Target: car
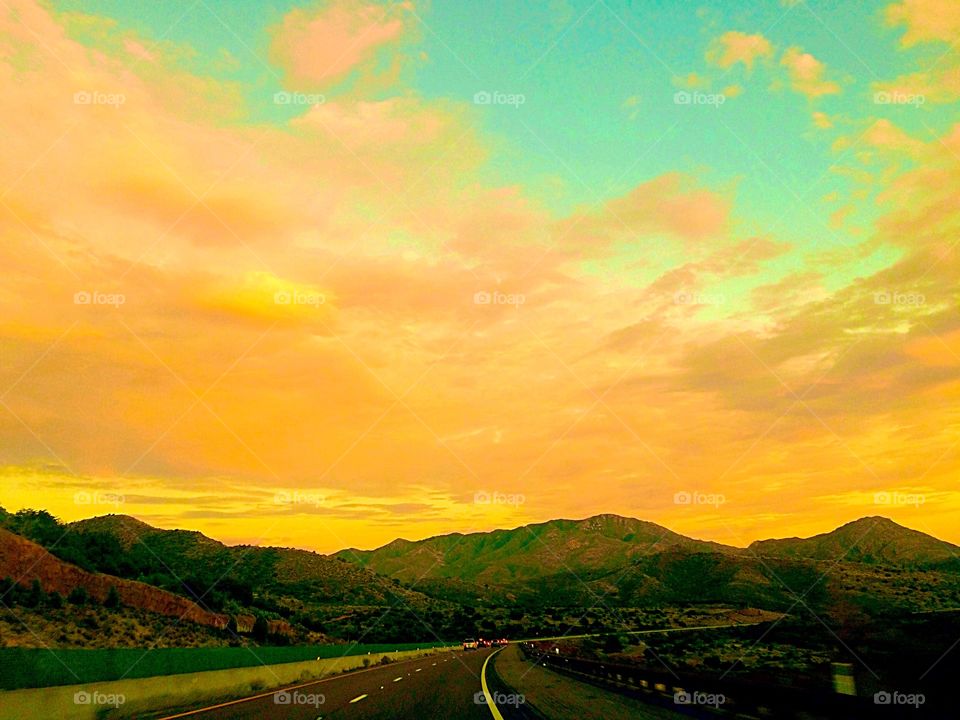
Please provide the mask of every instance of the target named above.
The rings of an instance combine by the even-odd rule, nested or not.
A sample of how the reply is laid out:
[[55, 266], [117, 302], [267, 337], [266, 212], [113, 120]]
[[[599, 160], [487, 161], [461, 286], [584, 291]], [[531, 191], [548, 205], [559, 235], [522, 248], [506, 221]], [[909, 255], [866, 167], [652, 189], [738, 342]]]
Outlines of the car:
[[508, 644], [508, 640], [504, 638], [499, 638], [501, 639], [496, 639], [492, 641], [492, 647], [503, 647]]
[[468, 638], [463, 641], [462, 646], [463, 650], [474, 650], [479, 648], [478, 641], [472, 638]]
[[492, 643], [492, 641], [490, 640], [481, 638], [479, 641], [479, 647], [483, 648], [487, 648], [491, 647]]

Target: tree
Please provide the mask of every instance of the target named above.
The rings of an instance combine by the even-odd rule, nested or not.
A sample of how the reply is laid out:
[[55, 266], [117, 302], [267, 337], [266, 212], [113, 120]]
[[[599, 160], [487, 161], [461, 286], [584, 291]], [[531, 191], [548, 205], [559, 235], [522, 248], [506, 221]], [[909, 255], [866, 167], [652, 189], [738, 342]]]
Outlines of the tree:
[[63, 598], [61, 594], [56, 591], [51, 591], [47, 596], [46, 603], [49, 608], [55, 609], [59, 609], [63, 607]]
[[619, 653], [623, 651], [624, 645], [620, 637], [616, 635], [609, 635], [605, 637], [603, 644], [603, 651], [608, 654], [615, 653]]
[[15, 593], [15, 584], [12, 578], [8, 576], [0, 580], [0, 606], [13, 606], [16, 600]]
[[35, 578], [32, 583], [23, 603], [24, 607], [35, 608], [40, 606], [43, 602], [45, 595], [39, 580]]
[[262, 616], [257, 616], [252, 629], [252, 637], [258, 642], [265, 642], [267, 639], [269, 631], [269, 625], [266, 619]]
[[85, 588], [81, 586], [76, 586], [70, 592], [67, 599], [69, 603], [80, 606], [86, 604], [89, 600], [89, 595]]
[[11, 529], [18, 534], [44, 546], [53, 545], [63, 538], [64, 534], [57, 519], [47, 511], [39, 510], [23, 509], [14, 514], [11, 524]]
[[111, 585], [104, 603], [104, 607], [110, 609], [117, 609], [121, 606], [122, 602], [118, 592], [115, 586]]

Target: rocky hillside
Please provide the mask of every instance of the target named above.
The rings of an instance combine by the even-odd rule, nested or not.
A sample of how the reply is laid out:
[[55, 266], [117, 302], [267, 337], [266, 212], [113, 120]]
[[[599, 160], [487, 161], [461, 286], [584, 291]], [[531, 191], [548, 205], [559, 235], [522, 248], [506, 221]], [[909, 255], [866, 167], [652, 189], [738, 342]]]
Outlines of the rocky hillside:
[[10, 577], [23, 587], [30, 586], [36, 579], [45, 592], [57, 592], [64, 596], [68, 595], [76, 588], [83, 588], [91, 598], [101, 603], [106, 600], [111, 588], [115, 588], [122, 603], [126, 606], [215, 628], [225, 628], [228, 621], [227, 615], [209, 612], [187, 598], [143, 583], [102, 574], [89, 572], [55, 557], [42, 547], [20, 536], [0, 528], [0, 577]]

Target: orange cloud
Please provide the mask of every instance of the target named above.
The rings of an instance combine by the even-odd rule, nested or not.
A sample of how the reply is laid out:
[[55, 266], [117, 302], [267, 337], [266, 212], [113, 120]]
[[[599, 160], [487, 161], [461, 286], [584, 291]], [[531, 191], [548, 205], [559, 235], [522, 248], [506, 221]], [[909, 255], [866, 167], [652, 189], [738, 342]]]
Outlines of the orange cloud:
[[927, 103], [952, 103], [960, 99], [960, 53], [951, 50], [937, 62], [931, 69], [901, 76], [891, 81], [873, 83], [874, 101], [880, 104], [907, 106], [921, 106]]
[[[874, 230], [865, 245], [848, 251], [855, 263], [874, 247], [896, 252], [885, 268], [836, 287], [837, 252], [807, 255], [735, 213], [735, 192], [681, 172], [665, 172], [599, 204], [558, 218], [519, 186], [493, 186], [483, 162], [489, 149], [462, 107], [413, 95], [365, 100], [348, 92], [275, 125], [244, 122], [243, 104], [229, 84], [177, 69], [166, 48], [144, 43], [152, 59], [113, 36], [90, 47], [75, 41], [41, 4], [10, 0], [20, 19], [0, 11], [0, 31], [10, 52], [0, 56], [0, 133], [18, 140], [0, 144], [0, 262], [3, 266], [0, 461], [11, 504], [43, 503], [70, 519], [91, 511], [70, 502], [77, 482], [131, 495], [129, 510], [168, 526], [196, 527], [226, 538], [256, 540], [278, 519], [271, 499], [276, 489], [314, 490], [334, 500], [321, 511], [286, 516], [272, 541], [330, 549], [381, 542], [391, 537], [610, 510], [693, 528], [698, 522], [671, 503], [674, 492], [695, 488], [727, 494], [729, 517], [750, 518], [749, 532], [767, 535], [815, 521], [798, 509], [839, 487], [852, 495], [893, 482], [948, 491], [956, 486], [956, 457], [932, 465], [955, 440], [950, 421], [957, 405], [956, 241], [960, 127], [929, 141], [916, 140], [886, 121], [874, 121], [863, 141], [875, 152], [910, 153], [912, 169], [880, 185]], [[303, 16], [290, 33], [315, 27], [342, 39], [354, 28], [370, 27], [378, 43], [362, 46], [334, 76], [307, 67], [302, 83], [333, 82], [367, 66], [404, 35], [361, 5], [338, 4]], [[470, 499], [477, 490], [523, 493], [523, 508], [479, 510]], [[816, 523], [876, 512], [849, 506], [816, 509]], [[124, 95], [119, 107], [73, 101], [77, 91]], [[944, 512], [937, 531], [955, 532], [955, 513]], [[803, 82], [828, 83], [817, 64]]]
[[626, 194], [605, 203], [601, 210], [572, 218], [562, 223], [570, 228], [568, 241], [578, 249], [591, 248], [604, 251], [617, 241], [636, 242], [638, 235], [664, 233], [686, 241], [702, 241], [720, 236], [728, 226], [729, 202], [721, 195], [711, 190], [697, 186], [690, 178], [678, 173], [668, 173], [641, 184]]
[[906, 31], [901, 40], [901, 44], [908, 47], [920, 42], [937, 41], [953, 43], [960, 32], [960, 6], [952, 0], [903, 0], [886, 7], [885, 14], [887, 22], [892, 25], [906, 25]]
[[334, 0], [328, 4], [309, 9], [297, 8], [291, 10], [271, 32], [270, 58], [283, 69], [287, 83], [291, 88], [302, 90], [321, 89], [341, 80], [349, 73], [374, 61], [377, 51], [398, 41], [404, 31], [404, 21], [400, 15], [412, 6], [407, 2], [384, 4], [365, 3], [360, 0]]
[[841, 88], [836, 82], [825, 79], [826, 66], [812, 55], [804, 52], [798, 47], [789, 47], [782, 56], [780, 64], [787, 69], [793, 90], [803, 94], [812, 99], [825, 95], [839, 93]]
[[812, 114], [813, 121], [816, 127], [820, 129], [828, 129], [833, 127], [833, 120], [825, 113], [818, 111]]
[[922, 142], [914, 139], [903, 130], [888, 120], [881, 119], [874, 122], [867, 130], [864, 136], [866, 142], [879, 148], [890, 151], [901, 151], [910, 154], [919, 154], [924, 147]]
[[747, 69], [752, 69], [755, 60], [759, 58], [770, 58], [773, 53], [773, 46], [762, 34], [756, 34], [752, 35], [737, 31], [729, 31], [713, 41], [706, 55], [707, 61], [724, 68], [728, 68], [739, 62], [744, 64]]

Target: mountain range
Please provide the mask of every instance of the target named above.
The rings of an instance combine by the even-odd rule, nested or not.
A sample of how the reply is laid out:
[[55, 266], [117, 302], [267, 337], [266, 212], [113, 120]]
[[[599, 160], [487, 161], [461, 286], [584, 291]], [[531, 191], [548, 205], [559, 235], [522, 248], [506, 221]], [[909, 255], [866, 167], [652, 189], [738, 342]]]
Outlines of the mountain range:
[[562, 572], [589, 572], [620, 567], [668, 551], [691, 553], [715, 553], [738, 557], [798, 558], [921, 566], [960, 557], [959, 547], [878, 516], [861, 518], [833, 531], [805, 539], [797, 538], [754, 541], [747, 549], [689, 538], [650, 522], [605, 513], [581, 520], [554, 520], [511, 529], [467, 534], [454, 533], [416, 541], [399, 539], [372, 551], [346, 549], [334, 555], [407, 582], [445, 578], [488, 584], [521, 581]]
[[[756, 541], [744, 549], [686, 537], [651, 522], [608, 514], [577, 520], [556, 520], [489, 532], [442, 535], [418, 541], [396, 540], [372, 551], [349, 549], [330, 555], [288, 548], [225, 545], [194, 531], [158, 529], [127, 515], [109, 515], [63, 525], [38, 510], [12, 514], [0, 511], [0, 565], [0, 577], [9, 575], [24, 587], [34, 580], [64, 593], [64, 578], [73, 577], [101, 596], [113, 576], [127, 584], [124, 600], [155, 612], [173, 594], [197, 607], [191, 613], [202, 618], [262, 615], [295, 638], [307, 633], [350, 639], [373, 631], [382, 640], [405, 640], [417, 633], [418, 618], [430, 615], [432, 631], [454, 635], [469, 631], [479, 608], [541, 613], [550, 608], [607, 606], [626, 608], [709, 603], [784, 611], [801, 603], [824, 612], [851, 604], [867, 612], [935, 610], [960, 605], [960, 548], [882, 517], [866, 517], [813, 537]], [[36, 571], [22, 561], [33, 544], [47, 547], [65, 566], [78, 565], [85, 575], [59, 570]], [[152, 588], [165, 595], [152, 598], [141, 588]]]

